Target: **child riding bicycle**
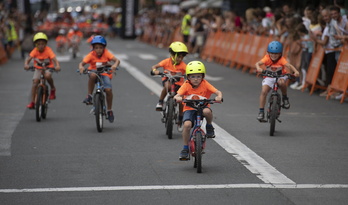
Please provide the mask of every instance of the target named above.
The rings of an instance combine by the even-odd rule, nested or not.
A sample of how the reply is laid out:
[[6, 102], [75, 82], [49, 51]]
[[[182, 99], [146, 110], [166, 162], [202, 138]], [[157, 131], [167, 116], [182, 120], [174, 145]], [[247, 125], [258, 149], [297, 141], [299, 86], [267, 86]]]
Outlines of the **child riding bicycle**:
[[[186, 71], [186, 65], [183, 61], [184, 57], [188, 54], [188, 50], [185, 44], [177, 41], [178, 42], [172, 42], [169, 47], [170, 58], [165, 59], [160, 62], [152, 67], [151, 74], [153, 75], [157, 75], [160, 73], [157, 69], [161, 67], [165, 70], [172, 72], [176, 72], [176, 73], [180, 72], [184, 75]], [[162, 111], [164, 98], [167, 94], [167, 90], [170, 90], [170, 86], [171, 86], [168, 80], [168, 78], [164, 77], [163, 76], [162, 81], [163, 88], [159, 99], [159, 101], [156, 106], [156, 111]], [[182, 122], [183, 111], [183, 107], [182, 104], [179, 104], [179, 114], [178, 125], [181, 126]], [[180, 78], [182, 79], [174, 84], [176, 84], [176, 90], [178, 90], [183, 83], [184, 82], [184, 78]]]
[[[181, 102], [184, 96], [190, 95], [194, 94], [202, 96], [209, 99], [212, 93], [216, 95], [215, 100], [220, 103], [222, 99], [222, 92], [217, 89], [206, 80], [204, 79], [206, 72], [205, 66], [202, 62], [198, 61], [190, 61], [186, 67], [186, 71], [187, 79], [177, 92], [177, 95], [173, 97], [177, 102]], [[184, 105], [183, 128], [182, 136], [184, 145], [179, 158], [181, 160], [185, 160], [189, 159], [189, 147], [188, 145], [190, 136], [190, 132], [195, 120], [196, 110], [188, 106]], [[215, 136], [214, 128], [212, 124], [213, 116], [212, 111], [208, 105], [203, 111], [203, 114], [207, 122], [206, 124], [207, 138], [214, 138]]]
[[[104, 86], [104, 90], [106, 94], [107, 108], [107, 115], [110, 122], [114, 122], [114, 117], [112, 109], [112, 105], [113, 97], [111, 80], [112, 78], [112, 74], [115, 73], [117, 68], [121, 61], [118, 59], [111, 53], [106, 49], [107, 43], [104, 37], [99, 35], [95, 36], [91, 42], [93, 49], [82, 61], [79, 65], [79, 69], [80, 73], [83, 73], [85, 69], [84, 66], [87, 64], [89, 64], [88, 70], [96, 70], [100, 66], [104, 66], [109, 64], [107, 63], [111, 61], [115, 62], [111, 66], [111, 70], [109, 73], [105, 73], [101, 74]], [[82, 101], [88, 105], [93, 104], [92, 98], [92, 94], [94, 89], [97, 76], [94, 72], [89, 74], [88, 89], [88, 93], [87, 97]]]
[[[288, 63], [286, 59], [282, 56], [283, 48], [282, 44], [278, 41], [273, 41], [268, 44], [267, 53], [261, 60], [256, 63], [256, 67], [257, 71], [261, 73], [264, 69], [260, 66], [265, 66], [267, 70], [274, 72], [280, 72], [284, 74], [288, 73], [288, 70], [292, 71], [297, 78], [299, 75], [299, 73], [295, 67], [289, 63]], [[257, 119], [261, 122], [265, 121], [264, 118], [265, 117], [264, 113], [264, 109], [266, 101], [266, 98], [269, 92], [272, 88], [275, 82], [275, 78], [264, 77], [262, 84], [262, 88], [260, 96], [259, 109], [259, 113]], [[285, 76], [278, 79], [278, 84], [282, 93], [282, 99], [283, 103], [282, 107], [289, 110], [290, 106], [289, 99], [287, 95], [287, 87], [286, 82], [289, 77]]]
[[[39, 83], [41, 73], [43, 68], [41, 64], [42, 62], [49, 63], [44, 67], [51, 68], [55, 68], [56, 72], [60, 71], [60, 65], [57, 59], [55, 54], [51, 48], [47, 46], [48, 39], [47, 35], [42, 32], [38, 32], [38, 33], [34, 35], [33, 40], [35, 47], [30, 53], [28, 58], [24, 61], [24, 69], [27, 70], [30, 68], [29, 64], [33, 58], [34, 60], [34, 67], [36, 68], [33, 77], [33, 82], [31, 92], [31, 102], [26, 107], [30, 109], [34, 109], [35, 105], [34, 100], [35, 102], [35, 95], [37, 87]], [[52, 76], [52, 73], [48, 70], [46, 70], [44, 76], [49, 84], [51, 89], [49, 99], [51, 100], [56, 99], [56, 90]]]

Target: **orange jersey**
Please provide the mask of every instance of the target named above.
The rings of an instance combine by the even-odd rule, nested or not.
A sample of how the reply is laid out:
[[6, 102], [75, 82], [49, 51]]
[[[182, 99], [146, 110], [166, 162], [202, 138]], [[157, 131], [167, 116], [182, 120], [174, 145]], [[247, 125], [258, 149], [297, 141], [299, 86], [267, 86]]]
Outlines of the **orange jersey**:
[[[96, 70], [97, 68], [97, 64], [104, 65], [105, 65], [114, 58], [114, 55], [111, 53], [105, 48], [103, 53], [101, 57], [98, 57], [95, 51], [91, 51], [88, 55], [84, 57], [83, 62], [90, 65], [88, 68], [90, 70]], [[105, 75], [109, 77], [110, 78], [112, 78], [112, 74], [103, 73], [102, 75]]]
[[282, 55], [278, 61], [274, 62], [273, 62], [268, 54], [266, 54], [261, 60], [261, 62], [265, 64], [266, 70], [267, 70], [275, 72], [281, 70], [283, 75], [287, 73], [285, 66], [288, 62]]
[[[184, 83], [177, 92], [180, 95], [190, 95], [194, 94], [202, 96], [207, 98], [208, 99], [212, 96], [210, 95], [218, 91], [216, 88], [207, 81], [204, 78], [197, 88], [193, 88], [188, 79]], [[190, 110], [194, 110], [194, 109], [188, 106], [184, 105], [184, 107], [183, 111]], [[210, 106], [209, 104], [208, 107]]]
[[[56, 56], [50, 47], [46, 46], [43, 52], [39, 52], [37, 48], [35, 48], [31, 51], [29, 55], [30, 57], [38, 59], [43, 62], [49, 60], [49, 65], [45, 67], [53, 68], [54, 66], [52, 59], [56, 57]], [[37, 65], [37, 61], [35, 60], [34, 59], [34, 64], [35, 68], [40, 69], [42, 69], [42, 67]]]
[[[180, 63], [180, 64], [174, 66], [171, 58], [168, 58], [163, 60], [157, 64], [165, 69], [163, 70], [168, 70], [172, 72], [181, 72], [184, 76], [186, 72], [186, 62], [185, 64], [182, 60]], [[175, 83], [176, 84], [181, 86], [184, 82], [184, 78], [180, 78], [182, 79], [180, 81]], [[161, 79], [163, 80], [167, 79], [165, 77]]]
[[74, 36], [78, 36], [79, 38], [79, 40], [83, 38], [83, 33], [80, 31], [76, 31], [78, 32], [69, 32], [67, 35], [68, 39], [71, 40], [72, 40]]
[[57, 36], [55, 40], [57, 44], [65, 44], [68, 40], [69, 39], [65, 36], [58, 35], [60, 36]]

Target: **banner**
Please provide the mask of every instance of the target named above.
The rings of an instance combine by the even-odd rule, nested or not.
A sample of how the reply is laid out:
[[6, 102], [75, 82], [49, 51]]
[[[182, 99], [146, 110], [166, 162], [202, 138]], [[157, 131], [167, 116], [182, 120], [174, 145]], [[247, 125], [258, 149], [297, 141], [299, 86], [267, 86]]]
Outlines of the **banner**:
[[135, 17], [137, 13], [138, 7], [138, 0], [122, 0], [122, 18], [121, 37], [124, 38], [134, 38], [136, 37], [135, 30]]

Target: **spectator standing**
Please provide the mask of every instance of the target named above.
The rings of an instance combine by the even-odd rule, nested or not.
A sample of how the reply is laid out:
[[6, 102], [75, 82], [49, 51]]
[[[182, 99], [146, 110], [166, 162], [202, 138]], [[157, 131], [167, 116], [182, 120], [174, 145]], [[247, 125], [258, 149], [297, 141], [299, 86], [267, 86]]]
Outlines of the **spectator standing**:
[[[311, 33], [311, 37], [314, 42], [323, 46], [325, 50], [324, 62], [326, 75], [325, 84], [325, 86], [329, 86], [331, 83], [332, 79], [337, 63], [335, 56], [335, 52], [333, 49], [338, 46], [339, 46], [336, 39], [335, 39], [333, 35], [335, 30], [331, 22], [332, 20], [330, 15], [330, 11], [328, 9], [324, 9], [321, 11], [321, 15], [326, 24], [321, 39], [319, 39]], [[327, 90], [320, 94], [320, 96], [326, 96], [327, 94]]]

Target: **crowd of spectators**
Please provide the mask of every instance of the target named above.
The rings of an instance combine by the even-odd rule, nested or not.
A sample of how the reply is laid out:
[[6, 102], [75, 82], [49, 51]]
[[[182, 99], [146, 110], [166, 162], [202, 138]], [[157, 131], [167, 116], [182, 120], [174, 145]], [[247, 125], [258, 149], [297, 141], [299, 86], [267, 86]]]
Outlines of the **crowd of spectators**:
[[[295, 10], [289, 4], [285, 3], [281, 7], [273, 9], [269, 7], [259, 8], [248, 8], [243, 15], [238, 15], [235, 10], [222, 11], [222, 9], [194, 7], [189, 9], [185, 12], [171, 14], [161, 13], [155, 10], [148, 10], [142, 14], [137, 19], [137, 25], [138, 35], [141, 36], [145, 28], [151, 27], [162, 33], [171, 32], [176, 28], [181, 26], [182, 21], [187, 12], [191, 17], [190, 21], [191, 29], [188, 45], [192, 55], [199, 57], [203, 47], [201, 38], [205, 39], [210, 32], [215, 32], [219, 30], [223, 32], [236, 32], [249, 33], [257, 35], [272, 35], [275, 40], [279, 40], [287, 51], [287, 57], [291, 64], [295, 66], [301, 74], [301, 77], [290, 87], [298, 90], [302, 89], [311, 57], [317, 44], [323, 45], [325, 49], [325, 56], [319, 81], [324, 86], [329, 86], [334, 72], [342, 44], [348, 41], [348, 31], [347, 10], [344, 6], [344, 0], [335, 0], [333, 5], [326, 5], [321, 3], [316, 8], [312, 5], [308, 5], [304, 8]], [[326, 91], [320, 95], [326, 96]]]

